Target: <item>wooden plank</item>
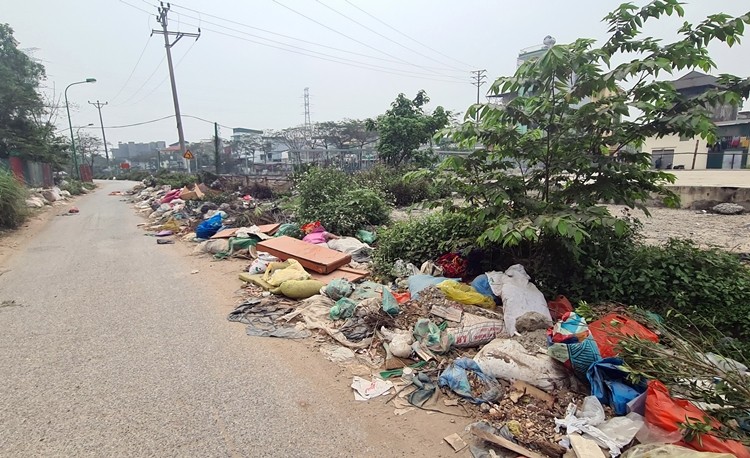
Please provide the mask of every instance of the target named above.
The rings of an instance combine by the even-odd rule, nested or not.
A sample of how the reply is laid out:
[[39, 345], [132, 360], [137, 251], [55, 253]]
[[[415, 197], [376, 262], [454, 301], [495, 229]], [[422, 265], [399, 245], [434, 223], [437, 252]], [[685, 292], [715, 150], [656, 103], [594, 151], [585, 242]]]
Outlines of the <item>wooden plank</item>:
[[320, 281], [327, 285], [333, 280], [339, 278], [343, 278], [348, 280], [351, 282], [355, 282], [365, 278], [371, 273], [367, 271], [355, 269], [348, 267], [340, 267], [339, 269], [327, 274], [322, 274], [315, 272], [311, 272], [311, 277], [316, 280]]
[[531, 385], [522, 381], [518, 380], [513, 383], [511, 388], [516, 391], [529, 395], [539, 400], [544, 401], [547, 406], [551, 408], [554, 404], [554, 397], [538, 388]]
[[277, 257], [282, 260], [295, 259], [305, 268], [319, 273], [326, 274], [330, 273], [350, 262], [351, 262], [351, 255], [343, 253], [321, 246], [305, 242], [286, 236], [275, 238], [259, 242], [256, 247], [257, 251], [265, 251]]
[[442, 439], [447, 442], [454, 450], [456, 452], [460, 451], [467, 447], [466, 442], [456, 433], [452, 434]]
[[506, 439], [483, 430], [476, 426], [472, 426], [471, 431], [476, 437], [500, 446], [528, 458], [544, 458], [543, 456], [528, 449], [512, 442]]
[[278, 230], [281, 225], [280, 223], [274, 223], [272, 224], [261, 225], [257, 227], [259, 227], [260, 231], [268, 235], [272, 235]]
[[228, 228], [218, 232], [210, 238], [213, 239], [217, 239], [228, 238], [226, 239], [233, 237], [237, 230], [237, 228]]

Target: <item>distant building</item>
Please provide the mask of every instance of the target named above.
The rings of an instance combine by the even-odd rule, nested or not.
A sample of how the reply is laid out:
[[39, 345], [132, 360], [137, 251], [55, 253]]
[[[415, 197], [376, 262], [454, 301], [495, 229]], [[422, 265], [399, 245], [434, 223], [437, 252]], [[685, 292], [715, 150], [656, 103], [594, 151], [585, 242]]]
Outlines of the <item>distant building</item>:
[[[670, 135], [659, 138], [651, 137], [644, 142], [643, 151], [651, 154], [652, 166], [657, 169], [738, 169], [747, 167], [748, 149], [750, 142], [750, 117], [747, 112], [738, 113], [737, 107], [730, 105], [720, 105], [713, 108], [712, 119], [716, 126], [717, 143], [709, 144], [699, 137], [682, 137], [678, 135]], [[686, 97], [696, 97], [711, 89], [719, 87], [717, 78], [697, 71], [692, 71], [684, 76], [672, 82], [676, 90]]]
[[115, 160], [127, 160], [134, 159], [140, 156], [151, 154], [155, 154], [160, 150], [166, 148], [166, 143], [163, 141], [156, 141], [158, 142], [141, 143], [129, 142], [125, 143], [119, 142], [117, 147], [112, 149], [112, 153]]

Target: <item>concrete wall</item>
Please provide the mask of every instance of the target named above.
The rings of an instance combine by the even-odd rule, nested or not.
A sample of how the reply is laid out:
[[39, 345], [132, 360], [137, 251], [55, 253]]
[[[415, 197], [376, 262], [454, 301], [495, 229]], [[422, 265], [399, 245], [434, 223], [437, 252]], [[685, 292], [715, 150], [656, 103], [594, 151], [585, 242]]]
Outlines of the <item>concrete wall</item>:
[[730, 202], [740, 204], [748, 210], [750, 210], [750, 188], [746, 188], [713, 186], [672, 186], [668, 188], [676, 193], [681, 198], [681, 208], [700, 210], [709, 209], [719, 203]]
[[[696, 140], [699, 140], [698, 149], [698, 154], [696, 158], [695, 169], [706, 169], [707, 161], [707, 152], [708, 146], [705, 140], [697, 138], [683, 140], [677, 135], [671, 135], [660, 138], [647, 138], [641, 150], [646, 153], [652, 153], [656, 150], [667, 149], [674, 149], [673, 166], [684, 166], [685, 169], [692, 169], [693, 154], [695, 153]], [[665, 158], [661, 168], [667, 167], [668, 163]]]

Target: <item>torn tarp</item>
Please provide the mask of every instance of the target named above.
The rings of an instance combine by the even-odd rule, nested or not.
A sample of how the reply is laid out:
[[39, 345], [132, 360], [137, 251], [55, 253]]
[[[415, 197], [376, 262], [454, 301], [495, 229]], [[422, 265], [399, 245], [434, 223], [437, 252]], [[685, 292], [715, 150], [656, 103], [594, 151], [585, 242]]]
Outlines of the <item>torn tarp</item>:
[[294, 310], [292, 304], [272, 298], [252, 298], [244, 302], [229, 314], [228, 319], [230, 321], [240, 322], [248, 325], [246, 331], [248, 335], [262, 337], [275, 337], [296, 339], [309, 337], [312, 332], [300, 326], [295, 326], [285, 322], [277, 321], [280, 317]]

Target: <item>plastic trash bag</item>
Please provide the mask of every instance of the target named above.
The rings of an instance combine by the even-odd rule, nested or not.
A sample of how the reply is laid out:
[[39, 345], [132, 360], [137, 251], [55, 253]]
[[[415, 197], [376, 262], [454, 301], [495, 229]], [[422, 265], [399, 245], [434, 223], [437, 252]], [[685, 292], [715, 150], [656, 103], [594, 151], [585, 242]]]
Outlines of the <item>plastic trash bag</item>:
[[505, 325], [507, 333], [513, 336], [518, 329], [525, 331], [530, 331], [538, 329], [544, 329], [551, 326], [553, 322], [544, 296], [530, 280], [523, 266], [517, 264], [510, 267], [504, 272], [488, 272], [487, 274], [490, 286], [494, 294], [502, 299]]
[[475, 305], [489, 309], [494, 309], [496, 305], [493, 298], [480, 294], [470, 286], [453, 280], [447, 280], [436, 285], [446, 296], [449, 299], [467, 305]]
[[485, 296], [491, 297], [494, 300], [499, 299], [494, 294], [490, 286], [488, 278], [486, 274], [481, 274], [474, 279], [471, 283], [471, 286], [479, 293]]
[[722, 453], [702, 452], [687, 448], [670, 444], [640, 444], [632, 447], [622, 455], [622, 458], [735, 458], [731, 453]]
[[408, 277], [408, 285], [409, 291], [413, 300], [418, 300], [420, 292], [430, 286], [436, 285], [450, 279], [445, 277], [435, 277], [428, 275], [419, 274], [417, 275], [412, 275]]
[[399, 308], [398, 303], [396, 299], [389, 289], [385, 288], [383, 290], [382, 306], [382, 310], [393, 317], [399, 313]]
[[[503, 391], [496, 379], [483, 373], [481, 369], [474, 360], [464, 357], [455, 360], [440, 374], [439, 381], [439, 386], [446, 386], [460, 396], [466, 398], [472, 403], [479, 404], [486, 402], [493, 402], [502, 396]], [[473, 373], [478, 380], [482, 382], [482, 392], [476, 392], [473, 390], [468, 378], [469, 373]]]
[[344, 297], [350, 296], [354, 290], [354, 285], [348, 280], [344, 278], [338, 278], [331, 281], [325, 288], [325, 295], [336, 301]]
[[[668, 432], [680, 430], [679, 424], [685, 422], [687, 418], [695, 418], [703, 421], [707, 414], [689, 401], [681, 399], [675, 399], [670, 396], [668, 388], [661, 382], [657, 380], [653, 380], [648, 383], [646, 398], [645, 418], [648, 425], [652, 425]], [[709, 452], [728, 453], [739, 458], [750, 458], [750, 451], [738, 441], [723, 440], [706, 432], [686, 443], [697, 450]], [[714, 427], [719, 426], [719, 422], [715, 420], [710, 420]]]
[[411, 356], [412, 350], [413, 336], [411, 332], [402, 330], [397, 330], [391, 331], [384, 327], [381, 327], [380, 331], [383, 335], [384, 339], [390, 344], [389, 349], [393, 355], [399, 358], [407, 358]]
[[603, 357], [611, 357], [617, 355], [617, 346], [624, 336], [633, 336], [656, 343], [658, 342], [658, 336], [642, 325], [633, 319], [616, 313], [611, 313], [589, 324], [589, 330], [596, 342], [600, 352]]
[[442, 330], [430, 320], [426, 318], [420, 318], [415, 325], [413, 333], [415, 340], [419, 342], [430, 350], [436, 353], [444, 353], [449, 351], [454, 342], [453, 337], [446, 332]]
[[592, 364], [587, 373], [587, 377], [591, 385], [591, 394], [597, 397], [602, 403], [610, 405], [613, 409], [616, 415], [625, 415], [628, 411], [627, 404], [641, 394], [646, 389], [645, 385], [636, 386], [627, 381], [628, 373], [620, 367], [624, 364], [621, 358], [606, 358]]
[[279, 262], [280, 260], [276, 257], [265, 252], [258, 252], [258, 257], [251, 265], [248, 270], [248, 273], [253, 274], [262, 274], [265, 272], [268, 265], [273, 262]]
[[577, 411], [576, 417], [587, 420], [588, 424], [593, 426], [597, 426], [605, 421], [605, 412], [603, 406], [596, 396], [588, 396], [584, 398], [581, 408]]
[[376, 234], [373, 232], [365, 230], [358, 230], [356, 233], [356, 238], [363, 242], [363, 243], [370, 244], [375, 242], [377, 238]]
[[199, 224], [196, 229], [196, 234], [198, 238], [208, 239], [217, 233], [222, 226], [223, 217], [222, 213], [218, 213]]
[[337, 320], [351, 317], [357, 305], [357, 303], [352, 300], [348, 298], [344, 297], [337, 300], [335, 304], [331, 307], [329, 314], [330, 318], [335, 321]]

